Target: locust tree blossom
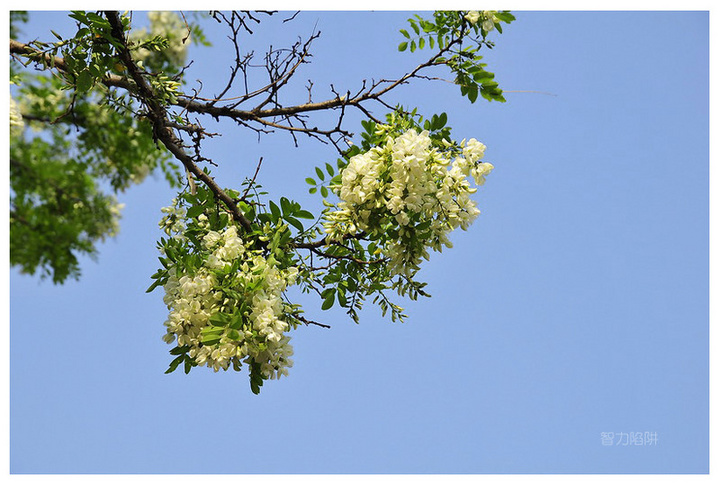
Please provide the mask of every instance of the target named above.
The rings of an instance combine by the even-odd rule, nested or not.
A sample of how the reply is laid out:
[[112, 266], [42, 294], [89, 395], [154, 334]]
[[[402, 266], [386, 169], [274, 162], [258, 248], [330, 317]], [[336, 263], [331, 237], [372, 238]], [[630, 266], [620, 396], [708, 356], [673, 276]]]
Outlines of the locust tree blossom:
[[488, 32], [492, 31], [495, 27], [495, 23], [501, 22], [497, 15], [497, 11], [490, 10], [491, 11], [470, 11], [463, 17], [474, 26], [482, 19], [481, 25], [484, 31]]
[[[177, 344], [192, 365], [207, 366], [216, 371], [228, 369], [231, 365], [237, 370], [244, 364], [257, 370], [262, 379], [274, 379], [287, 374], [294, 361], [290, 359], [293, 351], [287, 331], [291, 328], [285, 317], [292, 310], [282, 297], [286, 288], [294, 284], [298, 273], [297, 267], [280, 269], [272, 257], [266, 257], [261, 250], [253, 249], [250, 244], [239, 235], [237, 226], [230, 224], [221, 231], [207, 230], [199, 237], [202, 261], [198, 267], [189, 269], [177, 254], [189, 245], [189, 238], [184, 233], [187, 229], [184, 219], [188, 215], [175, 198], [173, 205], [161, 210], [165, 215], [160, 225], [179, 245], [164, 247], [165, 256], [176, 258], [168, 265], [168, 277], [163, 286], [165, 292], [164, 301], [169, 310], [163, 341]], [[207, 216], [201, 213], [196, 228], [207, 227]]]
[[480, 18], [480, 12], [478, 11], [469, 11], [465, 16], [464, 18], [469, 21], [473, 25], [477, 23]]
[[[458, 227], [466, 229], [480, 213], [476, 203], [469, 196], [477, 191], [467, 178], [472, 178], [476, 185], [481, 185], [494, 166], [481, 162], [486, 146], [474, 139], [460, 143], [461, 152], [453, 156], [448, 143], [443, 146], [433, 141], [428, 132], [411, 129], [396, 137], [387, 135], [383, 143], [351, 158], [342, 173], [340, 184], [334, 188], [340, 199], [339, 203], [325, 214], [325, 231], [330, 241], [340, 241], [349, 235], [364, 233], [381, 242], [381, 251], [388, 260], [392, 274], [404, 273], [410, 277], [419, 269], [420, 260], [429, 258], [427, 248], [439, 251], [452, 245], [447, 234]], [[380, 133], [389, 128], [382, 125], [378, 129]]]
[[178, 205], [178, 199], [174, 198], [172, 201], [172, 205], [162, 208], [161, 212], [165, 214], [160, 221], [159, 225], [167, 235], [180, 239], [183, 237], [182, 234], [185, 228], [185, 224], [184, 219], [186, 215], [185, 208]]
[[14, 99], [13, 99], [11, 95], [9, 102], [9, 115], [10, 133], [14, 135], [14, 134], [21, 133], [24, 127], [24, 123], [22, 115], [18, 106]]
[[483, 29], [487, 32], [491, 31], [495, 28], [495, 24], [500, 22], [497, 16], [497, 11], [483, 11], [483, 15], [484, 19], [482, 25]]
[[[473, 197], [494, 166], [484, 161], [486, 146], [474, 138], [452, 142], [445, 113], [427, 120], [400, 109], [387, 115], [387, 124], [365, 123], [361, 144], [352, 146], [337, 162], [337, 170], [329, 164], [314, 171], [323, 182], [321, 193], [326, 208], [319, 218], [284, 196], [278, 202], [260, 200], [260, 195], [226, 189], [245, 220], [221, 204], [212, 191], [198, 184], [195, 192], [182, 192], [163, 213], [159, 226], [170, 237], [159, 240], [162, 268], [152, 278], [156, 280], [148, 291], [161, 286], [165, 291], [164, 301], [169, 309], [164, 340], [177, 346], [170, 353], [177, 356], [167, 371], [171, 371], [184, 361], [186, 373], [194, 366], [206, 366], [216, 371], [248, 367], [253, 391], [257, 393], [262, 381], [287, 375], [293, 353], [289, 332], [300, 324], [319, 324], [302, 316], [303, 308], [287, 299], [286, 290], [296, 284], [302, 292], [318, 294], [323, 299], [322, 311], [339, 304], [356, 321], [364, 299], [372, 298], [384, 314], [390, 310], [392, 321], [404, 320], [403, 308], [389, 300], [386, 291], [414, 299], [423, 294], [425, 284], [414, 279], [423, 259], [429, 259], [429, 252], [453, 246], [448, 235], [457, 228], [467, 229], [480, 213]], [[319, 189], [315, 179], [307, 178], [313, 194]], [[331, 192], [340, 199], [334, 203], [327, 200]], [[308, 228], [297, 219], [313, 220]]]

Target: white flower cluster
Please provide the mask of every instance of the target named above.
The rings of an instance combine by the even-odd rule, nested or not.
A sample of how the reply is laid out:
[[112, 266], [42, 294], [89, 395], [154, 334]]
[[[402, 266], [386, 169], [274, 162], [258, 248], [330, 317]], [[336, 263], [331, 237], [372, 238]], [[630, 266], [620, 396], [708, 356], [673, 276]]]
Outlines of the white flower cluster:
[[178, 204], [178, 200], [175, 197], [172, 201], [172, 205], [161, 209], [161, 213], [167, 214], [160, 219], [159, 226], [167, 235], [177, 239], [183, 240], [184, 238], [183, 233], [185, 229], [185, 221], [186, 209]]
[[[116, 199], [113, 197], [114, 203], [111, 203], [109, 210], [112, 218], [111, 227], [109, 234], [110, 236], [115, 237], [119, 233], [120, 227], [119, 220], [121, 217], [121, 211], [124, 209], [125, 205], [124, 203], [118, 203]], [[83, 202], [78, 202], [81, 204]]]
[[499, 20], [496, 16], [497, 11], [491, 11], [470, 11], [466, 14], [464, 18], [474, 25], [481, 19], [483, 19], [482, 24], [482, 28], [487, 32], [492, 31], [495, 27], [495, 23], [499, 22]]
[[24, 121], [22, 115], [18, 106], [14, 99], [13, 99], [11, 95], [9, 105], [9, 114], [10, 134], [13, 135], [22, 132], [24, 125]]
[[[147, 13], [150, 24], [150, 28], [149, 33], [146, 27], [131, 32], [131, 40], [135, 41], [139, 41], [154, 37], [158, 35], [168, 39], [168, 47], [163, 51], [173, 66], [182, 66], [186, 61], [187, 42], [189, 38], [189, 33], [186, 24], [178, 14], [170, 11], [151, 11]], [[133, 53], [134, 60], [146, 62], [153, 53], [146, 49], [140, 49]]]
[[[410, 275], [416, 271], [421, 258], [428, 258], [427, 247], [440, 252], [443, 246], [452, 247], [447, 234], [458, 227], [466, 229], [480, 213], [470, 195], [478, 189], [471, 186], [467, 178], [472, 177], [477, 185], [481, 185], [494, 166], [480, 162], [486, 146], [474, 139], [461, 143], [462, 155], [450, 160], [446, 152], [434, 147], [427, 131], [419, 133], [412, 128], [396, 138], [388, 136], [384, 144], [351, 158], [342, 173], [342, 182], [337, 192], [341, 200], [336, 210], [326, 213], [325, 231], [329, 240], [338, 241], [348, 234], [355, 234], [360, 231], [370, 234], [386, 233], [388, 224], [399, 226], [399, 237], [388, 242], [382, 250], [389, 261], [390, 270], [395, 274], [402, 273]], [[408, 243], [416, 234], [417, 226], [430, 232], [423, 247], [413, 249]], [[381, 133], [387, 126], [380, 126]]]
[[[189, 354], [198, 365], [206, 365], [216, 371], [227, 370], [233, 361], [259, 364], [262, 376], [267, 379], [274, 379], [287, 374], [293, 362], [290, 358], [294, 352], [285, 333], [290, 326], [282, 319], [287, 310], [282, 295], [284, 290], [295, 283], [298, 268], [278, 269], [258, 251], [249, 249], [232, 224], [222, 232], [208, 231], [202, 239], [202, 246], [209, 254], [203, 265], [192, 275], [180, 271], [177, 266], [169, 268], [170, 276], [164, 287], [166, 293], [164, 300], [170, 311], [166, 322], [167, 332], [163, 338], [168, 344], [176, 340], [179, 346], [190, 346]], [[239, 309], [245, 309], [237, 324], [213, 326], [211, 319], [214, 315], [225, 314], [232, 316]], [[227, 273], [233, 263], [238, 270], [220, 277], [212, 270], [223, 270]], [[208, 329], [214, 333], [212, 343], [206, 338]], [[166, 213], [177, 211], [174, 204]]]

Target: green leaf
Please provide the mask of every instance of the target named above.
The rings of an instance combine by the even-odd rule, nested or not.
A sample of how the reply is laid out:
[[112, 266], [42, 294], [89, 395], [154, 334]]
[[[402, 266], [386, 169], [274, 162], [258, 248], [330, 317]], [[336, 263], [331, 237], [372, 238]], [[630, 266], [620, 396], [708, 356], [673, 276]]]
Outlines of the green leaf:
[[188, 346], [176, 346], [176, 347], [170, 350], [170, 354], [173, 355], [180, 355], [186, 353], [189, 348]]
[[473, 76], [474, 81], [481, 83], [483, 83], [493, 79], [494, 78], [494, 74], [490, 72], [482, 70], [481, 71], [474, 73]]
[[427, 220], [419, 224], [415, 227], [416, 231], [423, 231], [427, 230], [431, 226], [432, 222], [431, 220]]
[[337, 292], [338, 302], [342, 308], [347, 306], [347, 299], [345, 294], [345, 290], [341, 287]]
[[93, 84], [93, 78], [89, 70], [85, 69], [79, 72], [76, 79], [76, 90], [82, 93], [89, 91]]
[[167, 374], [174, 372], [180, 363], [185, 359], [185, 355], [180, 355], [171, 362], [168, 369], [164, 373]]
[[438, 116], [438, 123], [437, 130], [441, 129], [446, 125], [447, 121], [447, 114], [444, 112]]
[[[365, 120], [360, 123], [366, 130], [371, 133], [375, 131], [375, 122]], [[360, 153], [361, 151], [360, 147], [356, 145], [352, 145], [346, 152], [346, 156], [351, 157]], [[345, 160], [341, 159], [338, 159], [338, 164], [342, 163], [344, 167], [346, 164]], [[368, 123], [366, 127], [366, 122]]]
[[410, 35], [405, 29], [400, 29], [400, 33], [404, 35], [406, 38], [410, 39], [411, 36]]
[[203, 336], [202, 341], [203, 345], [211, 346], [216, 344], [220, 342], [220, 337], [213, 336], [209, 336], [207, 337]]
[[425, 44], [425, 38], [423, 37], [421, 37], [418, 42], [418, 45], [420, 49], [423, 49]]
[[326, 163], [326, 168], [327, 172], [331, 177], [334, 176], [335, 172], [334, 169], [330, 163]]
[[416, 42], [413, 40], [410, 45], [410, 51], [413, 52], [416, 50], [417, 46], [416, 47]]
[[479, 93], [477, 84], [472, 84], [468, 86], [467, 95], [467, 96], [471, 103], [474, 103], [477, 99]]
[[242, 313], [235, 313], [232, 318], [228, 327], [235, 330], [239, 330], [242, 326], [243, 321], [243, 317]]
[[502, 21], [506, 23], [510, 23], [516, 19], [514, 15], [507, 11], [501, 11], [495, 13], [495, 17]]
[[254, 394], [259, 394], [260, 388], [263, 384], [263, 380], [259, 364], [253, 361], [250, 365], [250, 383], [251, 389]]
[[[206, 336], [204, 335], [211, 336], [218, 336], [222, 334], [224, 330], [222, 327], [214, 326], [215, 325], [210, 325], [201, 329], [201, 335]], [[222, 325], [224, 326], [227, 321], [227, 317], [224, 316]]]
[[252, 392], [257, 395], [260, 393], [260, 388], [262, 384], [255, 381], [251, 379], [250, 383], [251, 389]]
[[301, 222], [296, 219], [292, 217], [286, 217], [285, 220], [296, 228], [299, 230], [297, 231], [303, 232], [304, 228]]
[[[218, 312], [214, 314], [209, 318], [209, 322], [216, 327], [221, 327], [227, 325], [229, 318], [227, 314]], [[213, 327], [206, 327], [203, 331], [205, 332], [207, 330]]]
[[150, 293], [151, 292], [157, 287], [161, 284], [161, 280], [157, 279], [159, 280], [154, 281], [146, 291], [146, 293]]
[[327, 295], [324, 300], [322, 306], [321, 305], [322, 310], [326, 310], [330, 309], [333, 305], [335, 301], [335, 290], [333, 287], [330, 292], [327, 293]]
[[198, 216], [203, 213], [204, 209], [202, 206], [193, 206], [188, 209], [186, 214], [188, 218], [194, 218]]
[[403, 42], [398, 45], [398, 50], [402, 52], [406, 50], [408, 46], [408, 42]]
[[304, 180], [310, 185], [317, 185], [316, 181], [312, 178], [309, 177]]
[[278, 206], [272, 201], [270, 201], [269, 204], [271, 212], [277, 222], [281, 217], [281, 212]]
[[321, 195], [326, 198], [327, 198], [329, 194], [327, 187], [323, 186], [320, 187]]
[[82, 23], [86, 23], [86, 15], [84, 11], [72, 11], [72, 13], [68, 16]]
[[285, 197], [281, 197], [280, 202], [282, 210], [282, 212], [285, 216], [292, 213], [292, 209], [290, 201], [286, 198]]
[[305, 210], [300, 210], [295, 213], [296, 218], [297, 217], [307, 219], [314, 219], [314, 215], [310, 212]]
[[106, 22], [104, 18], [98, 14], [93, 12], [87, 12], [86, 14], [86, 18], [92, 22], [95, 22], [102, 25]]
[[323, 172], [319, 167], [315, 167], [315, 169], [316, 173], [321, 181], [323, 181], [325, 180], [325, 176]]
[[85, 36], [89, 34], [90, 34], [90, 30], [88, 28], [84, 27], [80, 29], [79, 29], [75, 35], [75, 39], [80, 39]]
[[214, 345], [219, 343], [223, 330], [222, 328], [210, 326], [211, 327], [206, 327], [201, 330], [201, 342], [205, 345]]
[[420, 34], [420, 30], [417, 24], [413, 19], [409, 19], [411, 26], [417, 35], [419, 35]]

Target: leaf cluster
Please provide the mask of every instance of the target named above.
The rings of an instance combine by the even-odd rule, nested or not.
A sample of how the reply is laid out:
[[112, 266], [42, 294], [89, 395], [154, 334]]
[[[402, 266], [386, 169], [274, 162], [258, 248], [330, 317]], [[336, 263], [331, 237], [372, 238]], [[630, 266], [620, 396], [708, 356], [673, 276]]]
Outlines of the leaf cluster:
[[[495, 44], [487, 39], [489, 32], [485, 30], [481, 23], [472, 23], [464, 17], [468, 12], [460, 11], [435, 11], [432, 19], [426, 19], [418, 15], [408, 19], [411, 29], [401, 29], [400, 33], [406, 38], [398, 46], [398, 50], [414, 52], [427, 46], [431, 51], [437, 47], [439, 54], [435, 61], [437, 65], [446, 64], [455, 76], [454, 83], [460, 86], [461, 95], [466, 97], [473, 104], [479, 95], [489, 101], [505, 101], [498, 83], [494, 79], [494, 74], [486, 69], [487, 64], [481, 62], [482, 58], [478, 53], [482, 46], [491, 49]], [[510, 12], [503, 11], [493, 14], [498, 21], [493, 24], [498, 33], [502, 33], [501, 22], [509, 23], [516, 19]]]
[[[29, 44], [43, 55], [29, 55], [27, 61], [39, 64], [44, 70], [26, 69], [16, 58], [11, 62], [13, 89], [26, 129], [13, 132], [11, 138], [11, 159], [16, 169], [11, 172], [11, 203], [14, 213], [11, 223], [12, 264], [20, 266], [23, 272], [52, 276], [54, 282], [61, 283], [68, 277], [79, 277], [77, 258], [80, 254], [96, 255], [96, 243], [115, 233], [119, 215], [114, 195], [159, 170], [171, 186], [179, 186], [180, 172], [176, 162], [170, 162], [170, 153], [158, 149], [151, 124], [145, 117], [138, 115], [139, 105], [129, 92], [110, 87], [106, 83], [109, 77], [124, 71], [118, 56], [119, 44], [107, 19], [95, 12], [73, 11], [69, 16], [78, 24], [74, 36], [65, 39], [53, 31], [56, 42], [33, 41]], [[163, 73], [151, 77], [151, 83], [162, 98], [172, 102], [178, 84]], [[19, 12], [12, 15], [13, 25], [27, 19], [26, 13]], [[130, 29], [129, 16], [120, 16], [125, 33]], [[70, 193], [73, 203], [58, 202]], [[62, 62], [62, 68], [57, 70], [54, 62]], [[162, 39], [155, 39], [150, 43], [163, 44]], [[38, 242], [25, 245], [27, 238]], [[39, 166], [40, 160], [45, 160], [43, 168]], [[72, 185], [83, 189], [68, 189]]]
[[29, 274], [39, 273], [42, 277], [50, 277], [54, 283], [63, 283], [68, 277], [77, 278], [80, 272], [78, 258], [81, 254], [92, 256], [97, 254], [96, 244], [117, 231], [118, 206], [114, 197], [103, 193], [96, 178], [88, 173], [88, 164], [82, 160], [68, 156], [66, 151], [58, 151], [58, 147], [64, 146], [69, 149], [65, 140], [57, 138], [51, 143], [37, 137], [27, 141], [23, 139], [15, 140], [10, 148], [10, 172], [11, 186], [10, 217], [10, 262]]

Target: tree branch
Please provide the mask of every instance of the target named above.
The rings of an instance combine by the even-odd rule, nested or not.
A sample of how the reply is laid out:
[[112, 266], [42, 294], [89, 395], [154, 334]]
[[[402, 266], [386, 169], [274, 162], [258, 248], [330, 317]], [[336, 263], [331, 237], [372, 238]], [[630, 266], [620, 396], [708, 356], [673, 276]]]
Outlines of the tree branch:
[[[268, 52], [266, 66], [270, 73], [269, 83], [253, 91], [237, 97], [221, 99], [231, 88], [239, 70], [245, 71], [251, 55], [241, 58], [239, 47], [239, 30], [243, 28], [252, 34], [244, 19], [238, 14], [229, 19], [218, 12], [214, 16], [218, 22], [224, 21], [232, 30], [231, 39], [235, 49], [235, 65], [231, 71], [230, 79], [218, 97], [203, 100], [196, 95], [180, 95], [173, 104], [189, 112], [209, 115], [217, 120], [222, 117], [232, 119], [246, 127], [256, 130], [260, 134], [268, 131], [252, 127], [258, 125], [294, 133], [303, 133], [318, 139], [327, 138], [338, 148], [334, 133], [346, 137], [350, 134], [341, 128], [342, 116], [337, 126], [331, 129], [321, 129], [307, 124], [297, 116], [306, 113], [355, 107], [366, 116], [378, 122], [365, 105], [369, 102], [375, 101], [385, 108], [392, 108], [382, 97], [413, 78], [434, 79], [419, 73], [426, 69], [443, 63], [440, 58], [462, 40], [462, 35], [449, 42], [433, 56], [396, 80], [381, 80], [366, 87], [364, 81], [362, 88], [354, 95], [349, 94], [342, 96], [333, 90], [335, 97], [318, 102], [309, 102], [290, 106], [282, 106], [278, 104], [275, 96], [279, 89], [288, 82], [310, 55], [309, 50], [310, 44], [319, 36], [319, 32], [315, 33], [304, 43], [296, 43], [285, 60], [271, 60], [271, 55], [274, 51]], [[136, 67], [127, 77], [111, 74], [102, 82], [107, 86], [120, 87], [138, 95], [146, 104], [153, 96], [148, 84]], [[28, 45], [11, 40], [11, 53], [21, 55], [45, 66], [53, 66], [64, 72], [68, 72], [67, 66], [62, 58], [50, 56]], [[239, 105], [261, 94], [268, 94], [258, 105], [251, 109], [238, 109]], [[165, 143], [178, 144], [176, 140], [158, 134], [158, 138]], [[125, 61], [133, 63], [124, 39]], [[154, 112], [154, 117], [166, 118], [162, 110]], [[219, 101], [233, 101], [230, 105], [218, 106]], [[292, 119], [300, 121], [303, 127], [295, 126]], [[279, 123], [277, 119], [283, 119], [286, 123]], [[259, 21], [247, 14], [252, 21]], [[264, 107], [271, 102], [274, 106]], [[168, 127], [166, 121], [162, 126]], [[181, 160], [183, 164], [189, 162]]]
[[118, 53], [120, 59], [127, 69], [130, 76], [137, 86], [136, 96], [148, 109], [148, 117], [153, 124], [153, 130], [155, 135], [163, 144], [198, 180], [202, 181], [231, 212], [234, 219], [240, 223], [247, 232], [252, 230], [250, 222], [240, 210], [235, 201], [218, 186], [214, 179], [198, 167], [182, 147], [182, 142], [177, 138], [169, 125], [166, 109], [156, 98], [152, 88], [143, 75], [131, 57], [124, 34], [121, 20], [117, 11], [106, 11], [105, 15], [110, 23], [113, 37], [123, 46]]
[[321, 323], [311, 320], [305, 318], [299, 315], [296, 315], [295, 318], [300, 321], [307, 325], [311, 325], [310, 324], [322, 327], [323, 328], [331, 328], [331, 326], [326, 324]]
[[[64, 73], [71, 73], [63, 57], [53, 56], [31, 46], [17, 41], [10, 38], [10, 53], [28, 58], [34, 62], [42, 65], [46, 67], [53, 67]], [[103, 84], [109, 87], [117, 87], [125, 89], [132, 92], [135, 87], [126, 77], [110, 74], [103, 80]]]

